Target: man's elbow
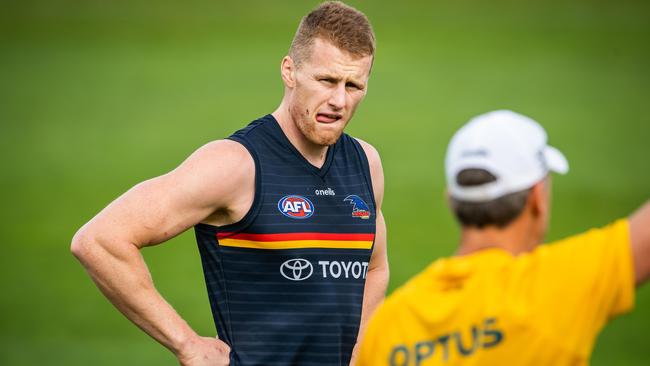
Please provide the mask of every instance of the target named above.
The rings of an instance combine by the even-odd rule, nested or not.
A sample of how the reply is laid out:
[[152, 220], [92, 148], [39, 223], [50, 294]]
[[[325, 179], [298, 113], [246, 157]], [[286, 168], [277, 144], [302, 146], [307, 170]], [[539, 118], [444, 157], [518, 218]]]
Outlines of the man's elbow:
[[389, 275], [389, 265], [387, 257], [384, 256], [381, 260], [379, 260], [375, 261], [369, 270], [373, 271], [378, 274], [378, 275], [387, 279], [388, 279]]
[[83, 261], [83, 258], [87, 256], [88, 248], [88, 239], [84, 232], [84, 228], [80, 228], [75, 234], [72, 239], [70, 247], [70, 251], [79, 261]]
[[73, 237], [71, 242], [70, 249], [71, 252], [82, 264], [87, 265], [91, 262], [93, 257], [95, 256], [99, 246], [98, 240], [86, 226], [84, 226], [77, 231]]
[[70, 246], [71, 253], [88, 269], [101, 266], [109, 260], [114, 259], [122, 261], [128, 261], [133, 258], [135, 252], [139, 251], [139, 246], [133, 243], [133, 241], [124, 239], [90, 224], [87, 224], [78, 230], [73, 237]]
[[367, 276], [375, 285], [381, 287], [385, 291], [388, 286], [389, 278], [389, 268], [387, 264], [386, 265], [382, 265], [369, 268]]

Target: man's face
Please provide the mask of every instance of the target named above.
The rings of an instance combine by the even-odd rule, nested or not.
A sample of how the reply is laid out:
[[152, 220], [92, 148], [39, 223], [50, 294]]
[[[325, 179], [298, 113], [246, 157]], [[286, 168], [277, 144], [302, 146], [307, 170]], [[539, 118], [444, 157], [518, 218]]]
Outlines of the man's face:
[[355, 112], [357, 106], [365, 96], [372, 60], [372, 56], [355, 57], [326, 41], [317, 38], [312, 46], [310, 57], [302, 62], [294, 71], [295, 83], [292, 89], [290, 104], [290, 112], [293, 120], [301, 134], [311, 143], [322, 146], [334, 144], [338, 139]]

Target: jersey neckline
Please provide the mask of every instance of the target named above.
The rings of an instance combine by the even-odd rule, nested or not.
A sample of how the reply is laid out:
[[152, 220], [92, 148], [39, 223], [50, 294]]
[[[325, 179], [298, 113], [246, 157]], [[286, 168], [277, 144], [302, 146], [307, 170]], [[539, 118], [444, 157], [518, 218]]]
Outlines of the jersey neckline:
[[268, 114], [267, 116], [272, 122], [273, 127], [280, 137], [281, 141], [306, 167], [312, 173], [322, 178], [327, 174], [334, 158], [334, 152], [340, 140], [340, 138], [333, 144], [328, 146], [325, 160], [322, 167], [319, 168], [310, 163], [297, 149], [288, 138], [284, 132], [276, 119], [272, 114]]

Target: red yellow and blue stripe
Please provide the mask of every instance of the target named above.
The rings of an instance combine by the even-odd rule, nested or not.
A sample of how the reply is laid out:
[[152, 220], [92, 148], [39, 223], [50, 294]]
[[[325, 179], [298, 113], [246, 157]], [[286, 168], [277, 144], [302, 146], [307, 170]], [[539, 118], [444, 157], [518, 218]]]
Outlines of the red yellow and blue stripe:
[[310, 248], [364, 249], [371, 249], [374, 241], [375, 233], [354, 233], [350, 234], [342, 233], [324, 233], [312, 232], [265, 234], [243, 233], [233, 233], [223, 232], [217, 234], [218, 243], [222, 246], [262, 249], [287, 249]]

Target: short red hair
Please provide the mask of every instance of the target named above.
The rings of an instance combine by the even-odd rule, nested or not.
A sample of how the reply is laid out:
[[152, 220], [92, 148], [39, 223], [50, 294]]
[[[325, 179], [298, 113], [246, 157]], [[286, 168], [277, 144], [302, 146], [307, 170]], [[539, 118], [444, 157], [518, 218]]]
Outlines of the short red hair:
[[297, 65], [308, 59], [311, 53], [311, 47], [317, 37], [330, 42], [338, 48], [356, 56], [374, 56], [375, 48], [375, 35], [367, 17], [360, 11], [339, 1], [329, 1], [321, 4], [302, 19], [291, 45], [289, 55]]

